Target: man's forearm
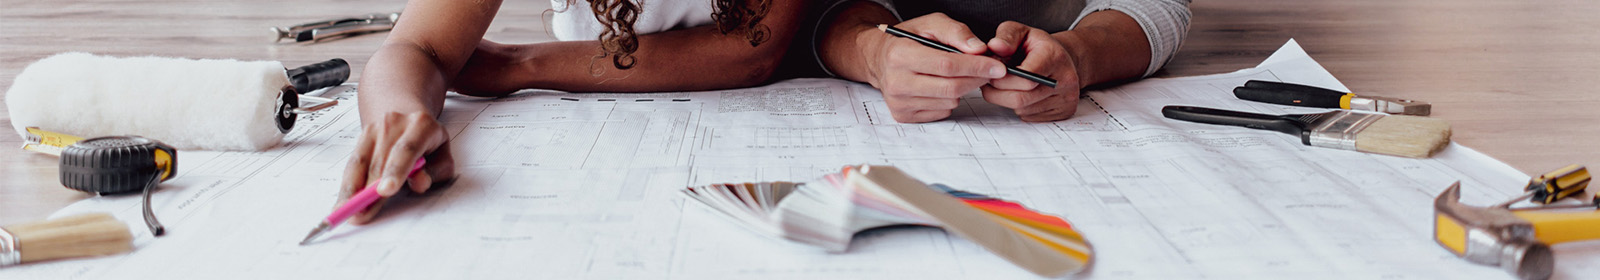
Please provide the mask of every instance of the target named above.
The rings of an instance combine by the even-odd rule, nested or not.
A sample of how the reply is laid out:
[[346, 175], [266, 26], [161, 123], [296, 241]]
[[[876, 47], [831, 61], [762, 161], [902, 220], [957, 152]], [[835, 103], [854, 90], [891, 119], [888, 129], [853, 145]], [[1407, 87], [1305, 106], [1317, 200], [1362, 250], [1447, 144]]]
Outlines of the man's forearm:
[[879, 24], [894, 24], [900, 21], [888, 10], [877, 4], [865, 1], [854, 1], [844, 4], [828, 16], [822, 24], [826, 27], [819, 36], [818, 53], [825, 67], [839, 77], [853, 81], [868, 82], [875, 80], [875, 74], [868, 68], [869, 59], [865, 57], [864, 51], [868, 45], [878, 44], [886, 35], [867, 32]]
[[1080, 84], [1086, 86], [1108, 82], [1137, 78], [1144, 74], [1150, 64], [1151, 54], [1149, 42], [1140, 25], [1131, 17], [1119, 11], [1111, 10], [1104, 10], [1089, 14], [1080, 21], [1075, 29], [1051, 34], [1062, 43], [1074, 57]]

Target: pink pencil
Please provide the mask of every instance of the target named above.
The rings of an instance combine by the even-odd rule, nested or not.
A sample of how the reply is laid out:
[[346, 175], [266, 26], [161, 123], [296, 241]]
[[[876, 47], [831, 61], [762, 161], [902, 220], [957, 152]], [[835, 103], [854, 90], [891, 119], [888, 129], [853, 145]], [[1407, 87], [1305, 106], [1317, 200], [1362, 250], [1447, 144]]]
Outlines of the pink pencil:
[[[312, 230], [299, 245], [305, 245], [317, 237], [329, 231], [350, 217], [369, 207], [381, 197], [376, 190], [376, 186], [378, 182], [373, 182], [336, 209]], [[407, 174], [406, 179], [416, 174], [426, 163], [425, 159], [419, 158]]]

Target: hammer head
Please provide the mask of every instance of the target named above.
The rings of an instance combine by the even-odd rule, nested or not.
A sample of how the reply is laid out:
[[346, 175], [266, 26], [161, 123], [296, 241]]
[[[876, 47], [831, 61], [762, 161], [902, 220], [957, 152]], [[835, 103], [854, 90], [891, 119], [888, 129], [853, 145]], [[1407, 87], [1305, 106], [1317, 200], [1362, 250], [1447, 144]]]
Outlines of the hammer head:
[[1434, 235], [1436, 242], [1458, 256], [1481, 265], [1497, 266], [1522, 279], [1548, 279], [1553, 271], [1554, 259], [1549, 247], [1535, 239], [1532, 224], [1512, 214], [1509, 209], [1496, 207], [1476, 207], [1460, 204], [1460, 183], [1456, 182], [1437, 197], [1434, 204], [1435, 214], [1435, 226]]

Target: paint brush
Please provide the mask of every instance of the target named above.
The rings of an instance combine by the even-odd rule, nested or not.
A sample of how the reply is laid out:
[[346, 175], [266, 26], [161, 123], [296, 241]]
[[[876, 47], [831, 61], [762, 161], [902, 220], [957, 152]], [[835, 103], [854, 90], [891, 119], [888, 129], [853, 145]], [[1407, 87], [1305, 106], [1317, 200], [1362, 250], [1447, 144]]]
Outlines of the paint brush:
[[1422, 117], [1378, 114], [1341, 110], [1311, 114], [1270, 115], [1188, 106], [1164, 106], [1161, 112], [1167, 118], [1201, 123], [1239, 126], [1256, 129], [1270, 130], [1300, 136], [1304, 145], [1416, 158], [1427, 158], [1448, 145], [1451, 132], [1449, 123], [1443, 120]]
[[132, 250], [132, 236], [128, 226], [124, 223], [105, 213], [89, 213], [36, 222], [6, 226], [0, 229], [0, 267], [28, 263], [58, 259], [116, 254]]

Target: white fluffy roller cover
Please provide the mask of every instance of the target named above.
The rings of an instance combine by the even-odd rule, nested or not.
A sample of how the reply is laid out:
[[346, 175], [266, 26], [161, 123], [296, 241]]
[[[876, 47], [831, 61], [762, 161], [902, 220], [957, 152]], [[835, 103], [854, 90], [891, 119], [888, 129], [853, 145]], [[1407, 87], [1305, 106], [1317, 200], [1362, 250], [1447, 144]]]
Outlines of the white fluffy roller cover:
[[279, 91], [290, 82], [281, 63], [272, 61], [202, 60], [159, 57], [141, 57], [119, 58], [75, 52], [54, 55], [31, 64], [19, 74], [5, 96], [13, 125], [19, 134], [25, 134], [26, 126], [83, 137], [135, 135], [158, 140], [180, 149], [240, 151], [269, 149], [283, 139], [273, 119]]

